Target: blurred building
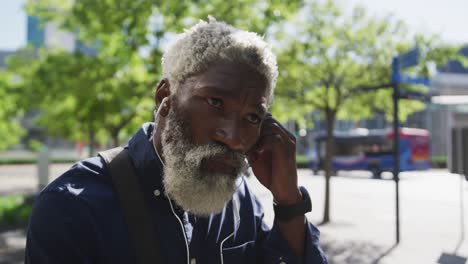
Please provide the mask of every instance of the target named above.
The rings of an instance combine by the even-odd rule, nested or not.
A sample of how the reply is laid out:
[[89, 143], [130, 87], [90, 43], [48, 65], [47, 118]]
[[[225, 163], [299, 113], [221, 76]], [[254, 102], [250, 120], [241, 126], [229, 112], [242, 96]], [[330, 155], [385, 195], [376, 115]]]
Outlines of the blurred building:
[[46, 22], [42, 23], [37, 17], [31, 16], [27, 16], [27, 44], [37, 48], [43, 47], [47, 47], [54, 48], [52, 47], [62, 48], [70, 52], [74, 51], [77, 43], [76, 35], [72, 33], [61, 30], [55, 23], [51, 22]]
[[5, 66], [6, 68], [6, 57], [7, 57], [15, 52], [13, 51], [1, 51], [0, 49], [0, 69], [4, 68]]
[[44, 45], [44, 35], [45, 33], [43, 27], [41, 27], [39, 19], [33, 16], [28, 16], [27, 19], [27, 44], [29, 44], [37, 48], [45, 46]]
[[[447, 156], [451, 148], [451, 135], [450, 131], [452, 127], [468, 127], [468, 101], [462, 102], [446, 101], [439, 104], [433, 104], [429, 105], [428, 121], [429, 121], [428, 127], [432, 135], [432, 146], [434, 154]], [[449, 60], [442, 68], [438, 69], [438, 73], [432, 81], [432, 91], [439, 95], [449, 98], [461, 98], [468, 95], [468, 68], [463, 65], [460, 61], [454, 60]], [[463, 56], [468, 57], [468, 44], [458, 51]]]

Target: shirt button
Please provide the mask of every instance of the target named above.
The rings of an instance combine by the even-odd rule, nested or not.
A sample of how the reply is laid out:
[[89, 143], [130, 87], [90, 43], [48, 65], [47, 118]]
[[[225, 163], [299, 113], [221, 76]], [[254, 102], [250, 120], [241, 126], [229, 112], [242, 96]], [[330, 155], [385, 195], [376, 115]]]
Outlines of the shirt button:
[[197, 259], [193, 258], [190, 260], [190, 264], [196, 264], [196, 260]]
[[158, 197], [162, 194], [161, 193], [159, 189], [155, 189], [153, 193], [156, 197]]

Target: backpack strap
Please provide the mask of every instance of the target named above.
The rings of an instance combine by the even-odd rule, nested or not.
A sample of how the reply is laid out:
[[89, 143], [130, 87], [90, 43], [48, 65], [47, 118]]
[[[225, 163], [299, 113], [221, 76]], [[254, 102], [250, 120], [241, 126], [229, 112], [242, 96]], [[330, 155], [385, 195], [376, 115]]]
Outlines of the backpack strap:
[[138, 264], [144, 264], [149, 263], [154, 264], [161, 263], [160, 254], [160, 247], [159, 242], [155, 237], [154, 226], [151, 220], [148, 209], [144, 200], [143, 192], [142, 192], [133, 166], [129, 156], [127, 150], [121, 147], [114, 148], [97, 153], [105, 162], [109, 170], [110, 175], [122, 209], [125, 221], [128, 227], [129, 237], [134, 247]]

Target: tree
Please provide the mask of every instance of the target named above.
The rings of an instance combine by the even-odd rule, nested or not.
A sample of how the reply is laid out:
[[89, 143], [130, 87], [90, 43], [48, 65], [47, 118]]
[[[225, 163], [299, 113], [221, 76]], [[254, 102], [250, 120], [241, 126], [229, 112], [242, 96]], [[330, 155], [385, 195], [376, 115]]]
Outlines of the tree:
[[11, 84], [14, 83], [14, 76], [8, 72], [0, 69], [0, 151], [4, 150], [11, 146], [13, 146], [18, 143], [20, 139], [24, 132], [19, 123], [19, 118], [21, 117], [22, 111], [18, 107], [18, 99], [16, 91], [18, 88]]
[[24, 129], [21, 126], [20, 121], [27, 110], [27, 105], [31, 103], [29, 101], [25, 96], [25, 87], [31, 84], [31, 72], [37, 65], [34, 52], [30, 49], [20, 49], [13, 55], [8, 56], [6, 59], [6, 68], [0, 70], [0, 133], [1, 137], [0, 144], [0, 150], [4, 150], [17, 144], [25, 133]]
[[[313, 110], [319, 111], [326, 122], [326, 153], [324, 161], [325, 177], [325, 202], [323, 223], [330, 222], [330, 185], [334, 139], [333, 134], [336, 119], [357, 120], [372, 116], [375, 109], [380, 109], [391, 117], [392, 103], [391, 88], [368, 93], [358, 92], [361, 87], [385, 84], [390, 84], [391, 69], [390, 65], [392, 56], [411, 47], [412, 41], [408, 38], [404, 24], [390, 16], [381, 18], [367, 16], [363, 7], [356, 6], [349, 15], [345, 14], [334, 1], [308, 1], [287, 27], [289, 31], [282, 28], [275, 32], [280, 40], [279, 59], [280, 75], [277, 91], [277, 100], [274, 113], [286, 119], [293, 116], [304, 124], [304, 118]], [[400, 117], [403, 121], [409, 114], [423, 109], [425, 105], [419, 101], [400, 102]], [[419, 87], [405, 87], [409, 89], [419, 89]], [[427, 39], [426, 46], [433, 42]]]

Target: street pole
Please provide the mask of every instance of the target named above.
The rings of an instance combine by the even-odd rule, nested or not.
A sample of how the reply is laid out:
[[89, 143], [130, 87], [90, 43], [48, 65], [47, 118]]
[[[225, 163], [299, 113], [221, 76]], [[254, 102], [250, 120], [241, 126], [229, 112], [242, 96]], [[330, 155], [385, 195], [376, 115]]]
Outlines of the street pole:
[[463, 149], [465, 145], [464, 138], [465, 133], [465, 129], [459, 127], [458, 132], [454, 133], [457, 138], [456, 143], [457, 141], [459, 146], [451, 146], [456, 148], [457, 154], [457, 160], [458, 172], [460, 175], [460, 191], [459, 195], [460, 201], [460, 239], [454, 252], [455, 256], [460, 247], [463, 243], [464, 239], [464, 233], [465, 229], [464, 224], [464, 204], [463, 199], [464, 201], [463, 192], [464, 192], [463, 188], [464, 174], [468, 171], [464, 168], [465, 166], [463, 156]]
[[459, 245], [458, 244], [457, 251], [462, 244], [464, 240], [465, 236], [465, 229], [464, 210], [464, 179], [463, 175], [464, 174], [460, 175], [460, 225], [461, 233]]
[[[399, 181], [400, 161], [400, 157], [399, 142], [400, 138], [399, 123], [398, 115], [399, 115], [398, 103], [400, 95], [399, 86], [398, 82], [393, 81], [393, 103], [394, 111], [393, 115], [394, 149], [394, 161], [393, 178], [395, 182], [396, 192], [395, 191], [396, 197], [396, 244], [400, 243], [400, 219], [399, 196]], [[398, 58], [394, 58], [392, 62], [393, 74], [396, 76], [393, 76], [393, 80], [397, 80], [399, 78], [398, 73], [399, 73], [398, 68]]]
[[427, 94], [423, 94], [418, 92], [412, 92], [408, 91], [401, 93], [399, 85], [400, 83], [429, 85], [429, 79], [422, 77], [407, 76], [403, 74], [400, 74], [400, 70], [417, 65], [419, 61], [419, 50], [416, 48], [408, 52], [394, 57], [392, 61], [392, 77], [391, 75], [392, 82], [390, 85], [386, 84], [374, 86], [370, 86], [358, 87], [352, 91], [356, 93], [368, 92], [391, 87], [393, 88], [393, 120], [394, 144], [393, 148], [394, 150], [393, 154], [394, 164], [393, 172], [396, 190], [395, 189], [396, 203], [396, 244], [400, 243], [400, 217], [399, 194], [399, 183], [400, 161], [400, 147], [399, 143], [400, 139], [400, 126], [398, 117], [399, 115], [399, 107], [398, 105], [399, 99], [403, 97], [408, 99], [423, 100], [427, 100]]

